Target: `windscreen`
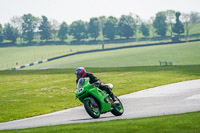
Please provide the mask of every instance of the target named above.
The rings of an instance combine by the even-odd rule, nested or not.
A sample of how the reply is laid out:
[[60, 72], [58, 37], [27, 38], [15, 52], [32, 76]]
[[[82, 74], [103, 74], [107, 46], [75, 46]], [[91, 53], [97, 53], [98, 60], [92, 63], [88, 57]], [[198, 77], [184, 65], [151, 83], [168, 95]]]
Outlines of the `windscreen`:
[[84, 85], [85, 81], [85, 79], [84, 78], [80, 78], [78, 82], [77, 87], [82, 86]]

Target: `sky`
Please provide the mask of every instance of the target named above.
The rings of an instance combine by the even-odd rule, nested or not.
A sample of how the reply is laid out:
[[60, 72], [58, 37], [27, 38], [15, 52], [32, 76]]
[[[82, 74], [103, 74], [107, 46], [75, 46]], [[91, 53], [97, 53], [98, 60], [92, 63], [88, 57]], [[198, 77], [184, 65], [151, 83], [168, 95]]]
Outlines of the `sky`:
[[49, 20], [54, 19], [61, 23], [64, 21], [70, 24], [74, 21], [78, 20], [89, 21], [90, 18], [95, 17], [104, 16], [108, 17], [109, 16], [113, 16], [118, 18], [122, 15], [137, 14], [141, 19], [147, 20], [151, 17], [156, 15], [156, 13], [160, 11], [164, 11], [170, 9], [177, 11], [184, 12], [188, 13], [192, 11], [200, 12], [200, 0], [0, 0], [0, 24], [4, 24], [10, 22], [11, 18], [15, 16], [21, 17], [25, 14], [31, 13], [34, 16], [41, 18], [42, 15], [46, 16]]

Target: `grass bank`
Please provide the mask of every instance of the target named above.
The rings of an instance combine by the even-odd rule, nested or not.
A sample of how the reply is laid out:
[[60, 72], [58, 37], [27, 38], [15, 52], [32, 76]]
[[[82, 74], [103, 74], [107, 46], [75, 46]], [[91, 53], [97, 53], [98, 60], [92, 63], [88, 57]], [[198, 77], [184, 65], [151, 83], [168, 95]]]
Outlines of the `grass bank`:
[[[58, 56], [73, 53], [79, 51], [91, 50], [98, 49], [102, 49], [102, 45], [101, 44], [98, 44], [94, 45], [55, 45], [43, 46], [39, 46], [19, 47], [4, 47], [6, 48], [0, 47], [0, 54], [1, 52], [0, 61], [0, 70], [6, 69], [17, 66], [16, 63], [18, 63], [18, 67], [19, 66], [42, 60], [47, 59]], [[148, 42], [134, 42], [122, 43], [116, 44], [118, 43], [109, 44], [105, 44], [104, 48], [110, 48], [123, 46], [136, 45], [144, 44], [149, 43], [157, 43], [160, 41], [156, 41], [154, 42], [150, 41]]]
[[[35, 116], [52, 112], [69, 108], [81, 105], [81, 103], [77, 100], [75, 100], [75, 91], [76, 87], [75, 80], [74, 69], [55, 69], [51, 70], [34, 70], [12, 71], [0, 71], [0, 122], [2, 122], [19, 119]], [[92, 72], [104, 83], [113, 83], [114, 87], [113, 92], [117, 96], [126, 94], [162, 85], [183, 81], [196, 79], [200, 79], [200, 65], [191, 65], [189, 66], [165, 66], [161, 67], [157, 66], [145, 67], [129, 67], [107, 68], [87, 68], [87, 72]]]
[[115, 50], [91, 53], [76, 55], [59, 59], [45, 63], [26, 68], [28, 69], [47, 68], [76, 68], [80, 66], [87, 67], [117, 67], [138, 66], [152, 66], [159, 65], [159, 61], [169, 61], [173, 62], [173, 65], [191, 65], [200, 64], [200, 42], [190, 42], [192, 43], [172, 44], [168, 45], [152, 46], [144, 47], [132, 48]]

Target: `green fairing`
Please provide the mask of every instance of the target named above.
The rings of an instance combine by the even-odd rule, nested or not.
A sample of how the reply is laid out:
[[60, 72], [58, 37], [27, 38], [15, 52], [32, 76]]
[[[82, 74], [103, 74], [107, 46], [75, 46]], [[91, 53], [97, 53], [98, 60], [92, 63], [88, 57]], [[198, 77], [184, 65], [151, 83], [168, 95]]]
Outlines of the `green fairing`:
[[[92, 86], [89, 82], [89, 78], [85, 78], [84, 77], [85, 81], [83, 85], [79, 85], [79, 86], [77, 85], [76, 95], [79, 100], [83, 103], [85, 101], [83, 100], [90, 99], [91, 94], [94, 98], [96, 98], [100, 103], [101, 109], [101, 113], [107, 112], [112, 110], [111, 104], [110, 102], [106, 103], [104, 100], [107, 96], [108, 98], [108, 94], [107, 94], [103, 91], [99, 89], [96, 87]], [[78, 93], [78, 90], [82, 89], [80, 88], [84, 88], [84, 90], [80, 93]]]

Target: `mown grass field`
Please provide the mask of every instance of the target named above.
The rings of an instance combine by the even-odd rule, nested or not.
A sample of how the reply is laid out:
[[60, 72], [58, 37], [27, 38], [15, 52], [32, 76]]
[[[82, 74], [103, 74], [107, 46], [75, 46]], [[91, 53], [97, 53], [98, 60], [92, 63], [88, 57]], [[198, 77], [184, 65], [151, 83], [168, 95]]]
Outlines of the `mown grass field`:
[[[12, 47], [0, 48], [0, 70], [2, 70], [17, 66], [16, 63], [17, 61], [19, 66], [22, 65], [28, 64], [33, 62], [42, 60], [58, 56], [76, 52], [79, 51], [90, 50], [97, 49], [101, 49], [102, 47], [102, 45], [50, 45], [48, 46], [39, 46], [21, 47]], [[106, 44], [105, 47], [106, 48], [118, 47], [123, 46], [136, 45], [140, 44], [153, 43], [157, 43], [155, 42], [129, 42], [131, 43], [112, 44]]]
[[[52, 112], [69, 108], [81, 105], [81, 103], [77, 100], [75, 100], [75, 91], [76, 87], [74, 69], [55, 69], [51, 70], [34, 70], [12, 71], [0, 71], [0, 122], [2, 122], [35, 116]], [[150, 88], [158, 86], [172, 83], [200, 78], [200, 65], [193, 65], [189, 66], [166, 66], [136, 67], [128, 67], [106, 68], [87, 68], [87, 72], [92, 72], [104, 83], [113, 83], [114, 87], [113, 93], [117, 96]]]
[[[173, 46], [160, 46], [146, 47], [127, 49], [118, 50], [91, 54], [86, 54], [80, 56], [76, 56], [63, 59], [49, 64], [61, 64], [61, 67], [77, 67], [80, 63], [86, 66], [91, 67], [95, 67], [94, 62], [97, 58], [103, 63], [98, 63], [97, 67], [105, 67], [105, 64], [111, 67], [124, 66], [143, 66], [158, 65], [158, 60], [172, 60], [176, 59], [175, 62], [173, 62], [177, 65], [194, 64], [199, 64], [199, 62], [192, 59], [196, 59], [192, 56], [199, 53], [199, 49], [200, 42], [194, 42], [196, 43], [177, 44], [173, 44]], [[42, 46], [20, 47], [16, 47], [0, 48], [0, 70], [8, 69], [9, 68], [16, 67], [18, 62], [18, 66], [28, 64], [33, 62], [42, 60], [58, 56], [76, 52], [79, 51], [97, 49], [101, 49], [102, 45], [82, 45], [78, 46], [72, 45], [54, 45], [50, 46]], [[113, 44], [105, 44], [105, 48], [124, 46], [149, 43], [147, 42], [131, 42], [133, 43]], [[103, 59], [105, 58], [113, 61], [111, 63], [107, 63], [108, 60]], [[79, 64], [75, 64], [78, 60]], [[123, 62], [119, 64], [118, 61]], [[43, 63], [41, 66], [45, 66]], [[175, 58], [173, 56], [177, 57], [179, 58]], [[153, 60], [149, 58], [155, 59]], [[38, 68], [37, 67], [32, 68]]]
[[166, 45], [153, 46], [145, 47], [132, 48], [109, 51], [100, 52], [84, 54], [76, 55], [52, 61], [42, 64], [30, 67], [26, 68], [28, 69], [45, 68], [75, 68], [80, 66], [87, 67], [116, 67], [137, 66], [154, 66], [159, 65], [159, 61], [169, 61], [173, 62], [173, 65], [191, 65], [200, 64], [200, 42], [193, 42], [189, 43], [181, 43]]
[[180, 114], [176, 115], [162, 116], [146, 118], [133, 119], [115, 120], [103, 122], [84, 123], [76, 124], [72, 124], [62, 125], [43, 127], [33, 128], [29, 129], [13, 130], [5, 130], [2, 132], [7, 133], [56, 133], [54, 132], [63, 133], [108, 133], [106, 132], [113, 133], [199, 133], [200, 131], [200, 112], [196, 112], [192, 113]]

